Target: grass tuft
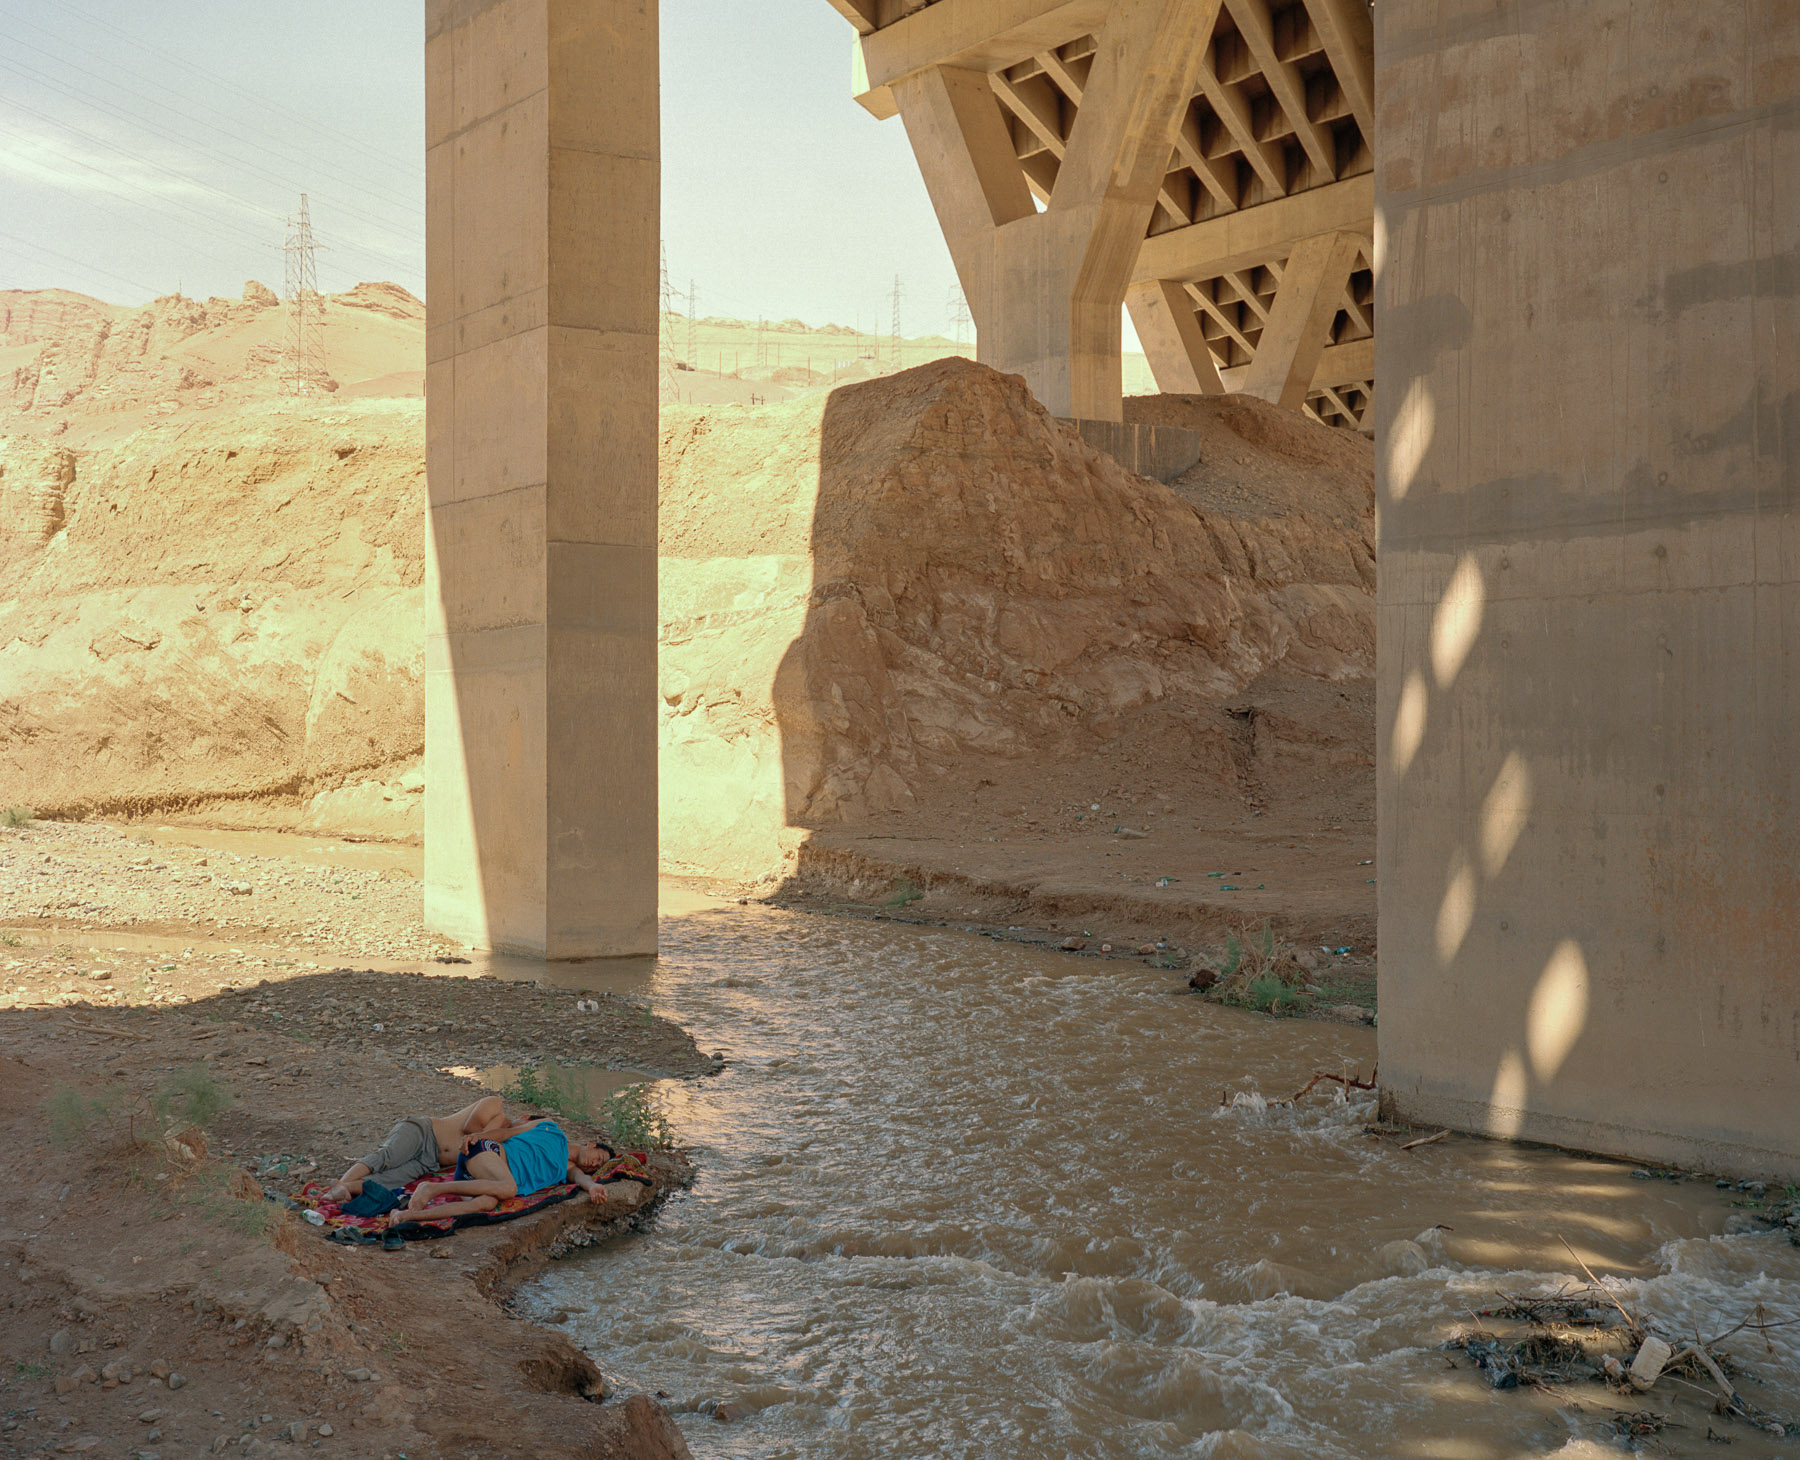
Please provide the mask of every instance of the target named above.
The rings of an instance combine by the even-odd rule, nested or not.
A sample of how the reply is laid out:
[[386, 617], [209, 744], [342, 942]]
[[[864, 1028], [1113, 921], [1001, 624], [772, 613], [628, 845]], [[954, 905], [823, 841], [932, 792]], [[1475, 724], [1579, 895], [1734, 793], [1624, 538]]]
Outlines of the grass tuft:
[[29, 806], [19, 805], [5, 808], [0, 814], [0, 825], [9, 828], [21, 828], [28, 827], [34, 822], [35, 810]]
[[500, 1091], [504, 1098], [518, 1104], [573, 1120], [586, 1121], [591, 1118], [591, 1105], [578, 1072], [565, 1070], [550, 1064], [549, 1066], [522, 1068], [513, 1081]]
[[1242, 939], [1234, 932], [1228, 933], [1218, 977], [1207, 991], [1207, 996], [1224, 1003], [1274, 1015], [1294, 1015], [1311, 1007], [1313, 999], [1304, 989], [1308, 976], [1294, 949], [1276, 937], [1267, 919], [1260, 930]]
[[196, 1062], [181, 1066], [168, 1074], [158, 1085], [152, 1097], [152, 1109], [158, 1121], [168, 1128], [189, 1127], [208, 1128], [231, 1104], [234, 1097], [231, 1091], [214, 1077], [204, 1064]]
[[58, 1084], [53, 1089], [47, 1103], [48, 1130], [52, 1141], [59, 1145], [69, 1145], [84, 1138], [93, 1124], [110, 1116], [111, 1102], [105, 1095], [88, 1096], [66, 1084]]
[[601, 1122], [608, 1130], [614, 1144], [637, 1150], [669, 1149], [675, 1142], [674, 1131], [646, 1084], [633, 1084], [613, 1093], [608, 1099], [601, 1116]]

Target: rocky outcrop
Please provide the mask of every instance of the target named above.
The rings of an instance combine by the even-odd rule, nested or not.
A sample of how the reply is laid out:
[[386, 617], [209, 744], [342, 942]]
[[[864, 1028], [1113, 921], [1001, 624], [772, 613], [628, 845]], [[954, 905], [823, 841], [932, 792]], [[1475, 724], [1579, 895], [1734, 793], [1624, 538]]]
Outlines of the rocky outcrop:
[[[946, 768], [982, 755], [1049, 768], [1086, 756], [1146, 714], [1186, 741], [1169, 755], [1228, 779], [1251, 752], [1218, 728], [1223, 704], [1272, 670], [1312, 682], [1363, 679], [1373, 670], [1372, 468], [1368, 443], [1251, 402], [1162, 404], [1207, 434], [1203, 463], [1171, 488], [1127, 472], [1044, 413], [1018, 379], [954, 357], [805, 400], [762, 407], [663, 407], [660, 676], [664, 858], [674, 870], [750, 878], [775, 870], [806, 834], [928, 801]], [[88, 446], [0, 440], [0, 801], [55, 813], [225, 806], [312, 830], [404, 834], [421, 830], [424, 482], [421, 402], [376, 400], [203, 410]], [[212, 308], [163, 300], [139, 321], [107, 329], [141, 341], [142, 359]], [[367, 285], [371, 323], [407, 301]], [[1278, 727], [1274, 710], [1243, 722], [1259, 747]]]
[[416, 406], [367, 402], [305, 418], [262, 406], [189, 425], [151, 427], [118, 446], [74, 450], [0, 441], [0, 486], [7, 505], [0, 546], [0, 801], [63, 814], [170, 807], [261, 797], [306, 798], [375, 772], [395, 775], [422, 751], [423, 477], [421, 421]]
[[[665, 409], [662, 460], [663, 847], [673, 866], [731, 876], [765, 872], [802, 829], [825, 828], [912, 803], [925, 767], [973, 753], [1058, 760], [1115, 731], [1121, 716], [1161, 702], [1214, 706], [1274, 667], [1326, 679], [1365, 676], [1373, 670], [1372, 479], [1366, 442], [1346, 443], [1363, 465], [1331, 488], [1344, 518], [1277, 522], [1200, 510], [1180, 493], [1126, 471], [1048, 416], [1016, 378], [952, 358], [808, 401], [747, 411]], [[1284, 462], [1286, 475], [1306, 475], [1307, 463]]]

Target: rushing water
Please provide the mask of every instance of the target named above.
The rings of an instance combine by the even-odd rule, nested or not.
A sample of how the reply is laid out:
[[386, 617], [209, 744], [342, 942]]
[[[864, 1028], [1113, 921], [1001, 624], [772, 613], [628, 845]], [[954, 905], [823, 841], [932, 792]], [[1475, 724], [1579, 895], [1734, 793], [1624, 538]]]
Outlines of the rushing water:
[[[1455, 1137], [1409, 1154], [1366, 1132], [1370, 1097], [1271, 1107], [1238, 1092], [1287, 1095], [1317, 1069], [1370, 1069], [1375, 1038], [1364, 1030], [1254, 1017], [1174, 994], [1171, 975], [943, 933], [734, 908], [667, 919], [654, 1001], [731, 1060], [723, 1076], [674, 1090], [671, 1114], [697, 1150], [700, 1178], [643, 1232], [552, 1269], [524, 1299], [540, 1317], [555, 1311], [621, 1385], [666, 1393], [697, 1456], [1471, 1457], [1619, 1452], [1602, 1442], [1608, 1405], [1673, 1414], [1688, 1427], [1661, 1435], [1666, 1453], [1706, 1454], [1707, 1404], [1666, 1384], [1629, 1404], [1580, 1385], [1579, 1410], [1544, 1394], [1492, 1390], [1461, 1358], [1452, 1370], [1439, 1345], [1497, 1291], [1530, 1291], [1580, 1277], [1562, 1239], [1650, 1313], [1711, 1335], [1758, 1303], [1800, 1313], [1800, 1253], [1777, 1235], [1721, 1236], [1734, 1210], [1711, 1183], [1634, 1180], [1630, 1167]], [[1800, 1329], [1732, 1345], [1749, 1364], [1745, 1393], [1772, 1410], [1799, 1411]], [[1780, 1443], [1714, 1419], [1739, 1456], [1783, 1453]]]

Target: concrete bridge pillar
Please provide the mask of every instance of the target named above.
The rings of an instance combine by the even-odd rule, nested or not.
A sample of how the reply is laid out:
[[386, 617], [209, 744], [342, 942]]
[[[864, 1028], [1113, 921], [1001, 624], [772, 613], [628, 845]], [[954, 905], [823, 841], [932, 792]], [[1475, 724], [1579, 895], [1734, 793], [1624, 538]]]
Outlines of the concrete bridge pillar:
[[659, 146], [657, 0], [426, 0], [428, 570], [425, 903], [428, 926], [473, 944], [555, 959], [654, 953], [657, 909], [656, 597]]
[[1800, 41], [1800, 7], [1722, 0], [1521, 1], [1387, 0], [1376, 6], [1379, 604], [1379, 837], [1382, 1084], [1389, 1109], [1413, 1119], [1726, 1172], [1791, 1175], [1800, 1160], [1800, 466]]
[[[1042, 212], [1033, 197], [1033, 180], [1019, 165], [991, 72], [984, 65], [928, 63], [887, 80], [921, 169], [976, 323], [979, 360], [1025, 377], [1035, 396], [1055, 415], [1117, 421], [1122, 417], [1121, 308], [1214, 27], [1220, 0], [1116, 0], [1094, 33], [1097, 49], [1083, 85], [1073, 128], [1065, 139], [1053, 116], [1039, 122], [1057, 160]], [[942, 24], [948, 36], [970, 6], [944, 6]], [[939, 24], [928, 9], [919, 13], [919, 26]]]

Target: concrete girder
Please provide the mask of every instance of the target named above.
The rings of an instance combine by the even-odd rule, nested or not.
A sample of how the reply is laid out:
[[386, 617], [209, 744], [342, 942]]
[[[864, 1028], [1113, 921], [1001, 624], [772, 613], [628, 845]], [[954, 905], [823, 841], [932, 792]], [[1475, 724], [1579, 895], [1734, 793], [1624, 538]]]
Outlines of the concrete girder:
[[[1191, 301], [1201, 336], [1213, 342], [1203, 356], [1189, 348], [1196, 327], [1168, 312], [1181, 309], [1180, 296], [1163, 284], [1197, 285], [1255, 270], [1271, 282], [1304, 239], [1349, 231], [1367, 240], [1373, 227], [1373, 33], [1367, 0], [1314, 0], [1278, 7], [1269, 0], [1225, 0], [1211, 18], [1189, 99], [1181, 106], [1130, 277], [1128, 307], [1152, 331], [1146, 347], [1159, 381], [1242, 383], [1268, 321], [1258, 293], [1233, 292], [1222, 307], [1208, 291]], [[1067, 151], [1088, 106], [1096, 37], [1132, 6], [1128, 0], [830, 0], [857, 25], [853, 82], [859, 101], [879, 117], [896, 115], [902, 93], [928, 115], [944, 103], [923, 96], [933, 69], [989, 77], [1011, 146], [1003, 149], [986, 117], [978, 123], [980, 168], [988, 175], [1012, 167], [1038, 205], [1053, 212]], [[1374, 333], [1372, 271], [1361, 268], [1340, 295], [1321, 349], [1326, 351]], [[973, 294], [1001, 279], [1023, 294], [998, 316], [1015, 319], [1043, 305], [1034, 292], [1042, 270], [969, 266], [967, 247], [957, 263], [974, 313]], [[1045, 381], [1053, 408], [1116, 415], [1105, 391], [1084, 405], [1048, 382], [1064, 373], [1034, 356], [1020, 364], [1015, 344], [990, 342], [981, 357]], [[967, 171], [965, 163], [941, 161], [944, 127], [927, 115], [912, 138], [924, 171]], [[1289, 359], [1279, 371], [1293, 392], [1346, 381], [1308, 382]], [[1317, 397], [1326, 414], [1344, 422], [1355, 417], [1354, 402]], [[968, 242], [969, 228], [948, 218], [940, 185], [932, 193], [947, 232]], [[1060, 324], [1041, 328], [1034, 349], [1059, 350]], [[1106, 347], [1099, 333], [1079, 346], [1083, 352]], [[1070, 354], [1070, 379], [1089, 369]]]
[[[893, 92], [976, 321], [979, 357], [986, 363], [1025, 375], [1039, 399], [1055, 414], [1116, 421], [1121, 418], [1120, 312], [1139, 247], [1154, 212], [1186, 101], [1191, 95], [1219, 0], [1113, 0], [1083, 82], [1082, 101], [1066, 134], [1047, 74], [1034, 95], [1023, 92], [1024, 81], [959, 66], [932, 64], [894, 79]], [[1034, 178], [1018, 166], [1018, 148], [1000, 110], [1003, 97], [1056, 163], [1055, 172]], [[946, 25], [972, 8], [955, 0], [944, 0], [911, 18], [915, 24], [944, 11]], [[1006, 177], [1049, 193], [1041, 213]], [[1037, 53], [1044, 49], [1041, 34], [1032, 34]]]

